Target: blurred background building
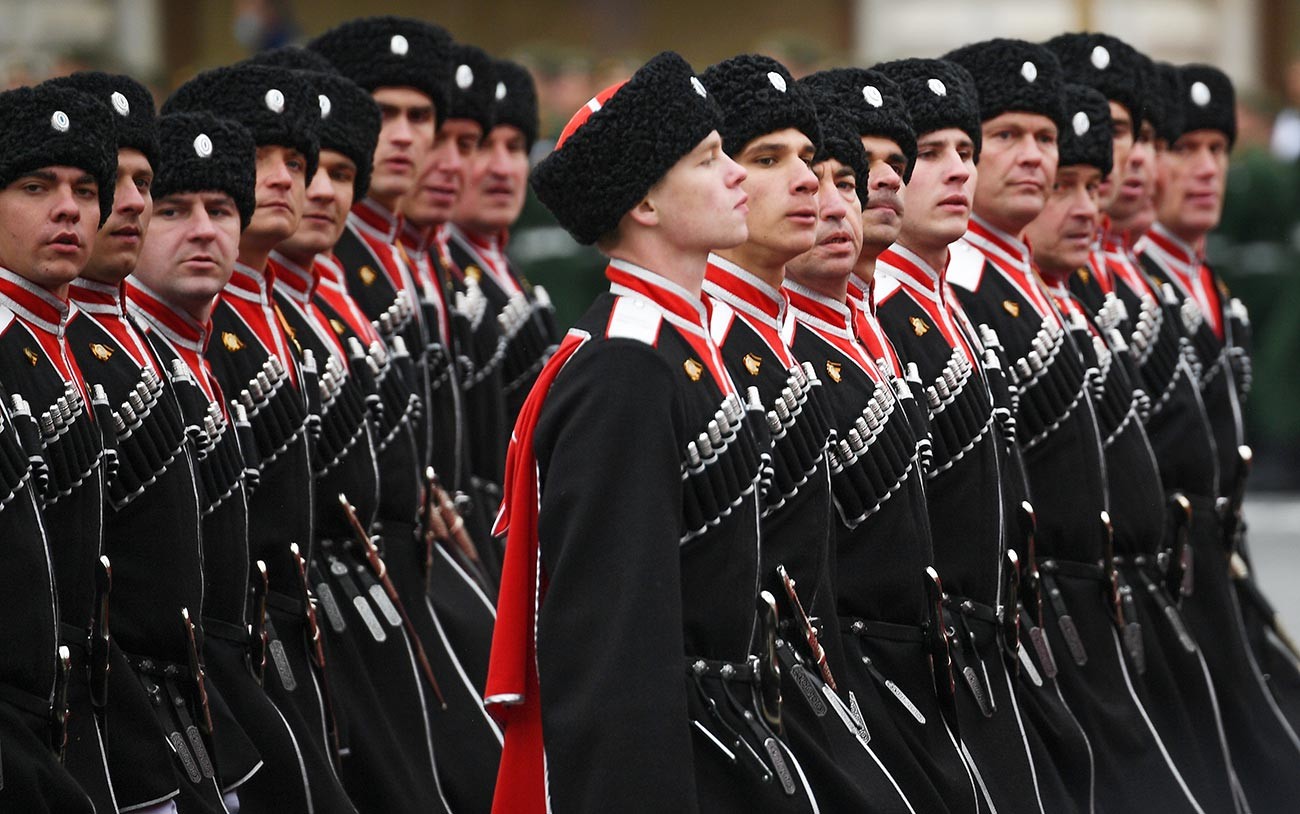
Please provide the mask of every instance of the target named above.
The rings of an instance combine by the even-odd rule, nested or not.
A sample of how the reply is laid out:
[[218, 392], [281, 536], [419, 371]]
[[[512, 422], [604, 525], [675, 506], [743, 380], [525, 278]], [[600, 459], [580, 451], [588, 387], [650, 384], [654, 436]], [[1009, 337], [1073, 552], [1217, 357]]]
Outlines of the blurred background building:
[[[1259, 461], [1254, 488], [1300, 490], [1300, 164], [1300, 0], [885, 0], [533, 0], [383, 0], [0, 0], [0, 80], [9, 87], [88, 67], [126, 71], [152, 84], [160, 97], [199, 70], [234, 61], [260, 49], [302, 40], [359, 14], [394, 13], [434, 20], [462, 39], [525, 62], [538, 78], [544, 133], [553, 138], [570, 114], [601, 88], [626, 76], [640, 61], [666, 47], [679, 51], [699, 68], [740, 51], [762, 51], [783, 60], [796, 75], [832, 65], [871, 63], [901, 56], [935, 56], [964, 43], [998, 35], [1040, 40], [1066, 30], [1096, 29], [1115, 33], [1156, 57], [1177, 62], [1206, 61], [1223, 67], [1238, 84], [1240, 135], [1233, 159], [1224, 223], [1209, 247], [1211, 258], [1251, 309], [1256, 337], [1256, 377], [1247, 418]], [[565, 321], [573, 321], [603, 284], [600, 258], [576, 245], [531, 201], [510, 250], [535, 281], [548, 285]], [[538, 157], [551, 147], [544, 138]]]

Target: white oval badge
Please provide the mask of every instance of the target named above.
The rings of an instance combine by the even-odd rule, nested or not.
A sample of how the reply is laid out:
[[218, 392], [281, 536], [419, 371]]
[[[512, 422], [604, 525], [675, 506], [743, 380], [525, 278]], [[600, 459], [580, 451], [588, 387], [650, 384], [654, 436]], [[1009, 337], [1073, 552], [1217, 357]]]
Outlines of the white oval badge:
[[881, 92], [874, 86], [868, 85], [863, 87], [862, 91], [865, 101], [872, 106], [878, 108], [883, 105], [883, 98]]
[[1083, 137], [1090, 129], [1090, 120], [1087, 114], [1083, 111], [1077, 111], [1072, 118], [1072, 125], [1074, 133], [1078, 137]]
[[130, 105], [128, 100], [120, 91], [114, 91], [111, 95], [111, 99], [112, 105], [118, 114], [125, 117], [129, 115], [130, 111]]
[[495, 91], [495, 99], [497, 102], [504, 100], [507, 94], [507, 88], [504, 82], [499, 81], [496, 86]]
[[472, 68], [466, 64], [462, 64], [456, 69], [455, 76], [455, 80], [458, 87], [462, 90], [467, 90], [473, 85], [474, 79], [474, 74]]
[[54, 112], [51, 118], [51, 125], [57, 132], [67, 132], [70, 127], [70, 120], [68, 116], [64, 111], [59, 110]]
[[409, 51], [409, 44], [406, 38], [400, 34], [394, 34], [390, 41], [390, 50], [394, 55], [401, 56], [405, 56]]
[[1096, 45], [1092, 51], [1090, 57], [1091, 64], [1098, 70], [1105, 70], [1109, 65], [1111, 61], [1111, 56], [1107, 48], [1101, 45]]
[[285, 97], [279, 89], [273, 88], [267, 91], [265, 95], [264, 100], [266, 107], [274, 113], [279, 114], [284, 111], [285, 103]]
[[200, 133], [194, 140], [193, 145], [196, 155], [201, 158], [207, 158], [211, 156], [213, 152], [213, 144], [208, 135], [204, 133]]
[[322, 119], [327, 118], [330, 114], [332, 110], [332, 103], [329, 97], [321, 93], [318, 97], [318, 101], [320, 109], [320, 114]]
[[932, 78], [928, 80], [927, 85], [931, 92], [938, 96], [946, 96], [946, 88], [943, 82], [937, 78]]
[[1198, 107], [1205, 107], [1211, 102], [1212, 96], [1210, 89], [1204, 82], [1196, 81], [1190, 86], [1190, 98]]
[[1038, 70], [1035, 64], [1030, 61], [1025, 61], [1021, 68], [1020, 73], [1026, 82], [1032, 83], [1038, 78]]
[[779, 91], [783, 93], [787, 91], [787, 85], [784, 77], [775, 71], [767, 73], [767, 77], [772, 86]]
[[691, 75], [690, 80], [691, 84], [696, 93], [701, 97], [707, 98], [707, 92], [705, 87], [698, 77]]

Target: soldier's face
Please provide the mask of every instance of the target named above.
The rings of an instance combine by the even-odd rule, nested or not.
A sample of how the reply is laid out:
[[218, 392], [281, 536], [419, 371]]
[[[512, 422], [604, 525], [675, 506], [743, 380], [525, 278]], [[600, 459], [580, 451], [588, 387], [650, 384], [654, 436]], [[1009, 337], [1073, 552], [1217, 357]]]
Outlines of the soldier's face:
[[1099, 192], [1102, 209], [1107, 210], [1114, 203], [1119, 193], [1125, 166], [1136, 139], [1136, 135], [1132, 117], [1127, 108], [1115, 101], [1110, 101], [1109, 105], [1112, 124], [1112, 171], [1103, 180]]
[[918, 140], [917, 158], [908, 184], [907, 201], [898, 241], [912, 250], [940, 251], [962, 236], [967, 229], [976, 182], [978, 175], [974, 161], [974, 144], [966, 133], [956, 127], [921, 134]]
[[1102, 176], [1099, 169], [1084, 165], [1073, 165], [1058, 170], [1052, 190], [1040, 215], [1025, 228], [1025, 234], [1033, 248], [1033, 259], [1048, 277], [1061, 278], [1086, 265], [1100, 221], [1100, 195]]
[[445, 223], [450, 220], [464, 187], [467, 161], [477, 147], [482, 137], [482, 127], [476, 122], [466, 119], [450, 119], [439, 129], [432, 148], [424, 158], [416, 184], [402, 201], [401, 211], [413, 224], [423, 227]]
[[154, 172], [149, 162], [138, 149], [125, 148], [118, 151], [118, 167], [112, 212], [98, 233], [90, 260], [81, 275], [85, 278], [111, 285], [119, 283], [129, 275], [136, 265], [151, 217], [153, 205], [150, 189]]
[[[1114, 198], [1107, 208], [1107, 213], [1116, 227], [1129, 229], [1135, 232], [1145, 232], [1150, 225], [1153, 215], [1152, 202], [1155, 186], [1156, 158], [1156, 147], [1153, 128], [1150, 123], [1144, 123], [1140, 128], [1122, 166], [1117, 165], [1116, 173], [1118, 177]], [[1139, 225], [1137, 221], [1144, 213], [1148, 214]]]
[[305, 265], [316, 255], [331, 250], [345, 228], [347, 215], [353, 202], [353, 186], [357, 173], [355, 164], [350, 158], [334, 150], [321, 150], [316, 174], [306, 189], [302, 215], [297, 231], [288, 239], [279, 245], [278, 250], [295, 262]]
[[172, 195], [155, 202], [154, 215], [134, 273], [136, 278], [170, 304], [187, 312], [203, 323], [206, 319], [216, 297], [229, 280], [238, 252], [240, 236], [240, 216], [233, 199], [224, 192], [193, 192]]
[[746, 170], [747, 176], [742, 186], [749, 197], [748, 231], [749, 239], [737, 258], [742, 266], [761, 266], [782, 265], [812, 247], [816, 241], [819, 181], [810, 166], [815, 152], [811, 140], [798, 129], [789, 128], [757, 137], [742, 148], [735, 161]]
[[826, 292], [823, 283], [842, 284], [852, 272], [862, 246], [862, 212], [857, 193], [857, 182], [853, 170], [831, 157], [812, 168], [818, 179], [818, 220], [814, 246], [789, 262], [786, 267], [789, 276], [819, 291]]
[[304, 206], [307, 160], [297, 149], [279, 145], [264, 145], [257, 147], [256, 208], [244, 238], [251, 244], [274, 246], [293, 235], [298, 228]]
[[1226, 183], [1229, 149], [1227, 137], [1217, 130], [1197, 130], [1183, 135], [1162, 153], [1158, 162], [1156, 202], [1158, 220], [1186, 242], [1196, 242], [1219, 223]]
[[92, 176], [79, 168], [55, 166], [33, 171], [17, 179], [0, 191], [0, 263], [25, 279], [60, 296], [65, 294], [68, 283], [80, 274], [90, 257], [98, 227], [99, 213], [98, 184]]
[[1038, 215], [1044, 205], [1056, 170], [1058, 157], [1056, 124], [1045, 115], [1011, 111], [985, 121], [982, 126], [982, 144], [973, 212], [997, 227], [1014, 235]]
[[741, 186], [747, 172], [723, 152], [720, 136], [714, 131], [671, 168], [629, 215], [642, 222], [654, 225], [665, 241], [685, 252], [700, 253], [737, 246], [747, 239], [747, 195]]
[[906, 170], [907, 160], [901, 148], [891, 139], [865, 135], [861, 140], [868, 155], [869, 163], [868, 198], [866, 208], [862, 211], [864, 253], [872, 259], [891, 245], [897, 240], [902, 224], [904, 193], [903, 176]]
[[454, 221], [474, 231], [485, 234], [499, 232], [509, 228], [519, 217], [526, 197], [529, 163], [526, 140], [523, 132], [513, 125], [498, 125], [488, 133], [468, 161], [466, 184], [453, 216]]
[[407, 87], [376, 88], [372, 95], [381, 110], [382, 124], [374, 156], [370, 196], [394, 210], [400, 198], [411, 190], [416, 181], [418, 169], [434, 141], [436, 119], [433, 103], [425, 93]]

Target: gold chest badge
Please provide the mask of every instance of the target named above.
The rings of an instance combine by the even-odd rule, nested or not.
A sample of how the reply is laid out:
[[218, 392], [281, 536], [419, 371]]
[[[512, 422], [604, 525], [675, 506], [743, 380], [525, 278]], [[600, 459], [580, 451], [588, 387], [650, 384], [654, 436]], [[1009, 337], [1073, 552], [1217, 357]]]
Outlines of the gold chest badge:
[[833, 382], [838, 383], [842, 380], [842, 364], [840, 363], [828, 360], [826, 363], [826, 369], [829, 376]]
[[113, 349], [101, 343], [90, 343], [89, 348], [94, 358], [102, 362], [106, 361], [111, 358], [114, 353]]
[[1090, 271], [1086, 268], [1081, 268], [1077, 270], [1077, 275], [1086, 286], [1090, 281]]
[[749, 352], [744, 358], [743, 362], [746, 369], [752, 376], [758, 376], [762, 361], [761, 357]]
[[702, 364], [694, 359], [688, 359], [683, 362], [684, 371], [692, 381], [699, 381], [702, 375], [704, 369]]
[[24, 347], [23, 352], [30, 365], [34, 367], [38, 364], [40, 358], [36, 351], [29, 347]]
[[930, 326], [920, 316], [913, 316], [908, 320], [916, 336], [920, 337], [929, 332]]
[[376, 271], [367, 265], [361, 267], [358, 274], [363, 284], [367, 286], [372, 286], [377, 276]]
[[477, 266], [471, 264], [466, 267], [463, 274], [468, 278], [475, 281], [479, 281], [482, 275], [481, 269]]
[[1013, 317], [1019, 317], [1020, 313], [1020, 308], [1019, 304], [1011, 300], [1004, 300], [1002, 304], [1003, 308]]
[[233, 352], [243, 349], [245, 346], [244, 342], [237, 336], [229, 331], [224, 331], [221, 337], [222, 344], [228, 351]]
[[345, 334], [345, 326], [338, 320], [330, 317], [329, 322], [336, 334], [341, 335]]

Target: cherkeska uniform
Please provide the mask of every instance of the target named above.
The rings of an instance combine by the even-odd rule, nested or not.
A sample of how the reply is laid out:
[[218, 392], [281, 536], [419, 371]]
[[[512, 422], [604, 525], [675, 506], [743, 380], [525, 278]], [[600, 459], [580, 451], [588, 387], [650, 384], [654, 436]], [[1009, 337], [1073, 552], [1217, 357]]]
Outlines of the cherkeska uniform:
[[[748, 658], [756, 624], [754, 592], [758, 576], [758, 443], [762, 417], [747, 409], [710, 337], [704, 301], [662, 277], [625, 261], [610, 262], [611, 292], [601, 296], [547, 364], [520, 415], [510, 448], [503, 520], [509, 539], [487, 693], [506, 722], [506, 740], [494, 809], [499, 814], [578, 810], [715, 812], [816, 811], [798, 763], [765, 721], [761, 668]], [[588, 244], [609, 231], [663, 174], [722, 123], [717, 105], [681, 57], [665, 52], [644, 65], [628, 82], [606, 90], [575, 116], [556, 152], [537, 167], [532, 183], [540, 198], [577, 239]], [[663, 121], [653, 154], [628, 157], [625, 140]], [[599, 194], [589, 195], [592, 177], [600, 177]]]

